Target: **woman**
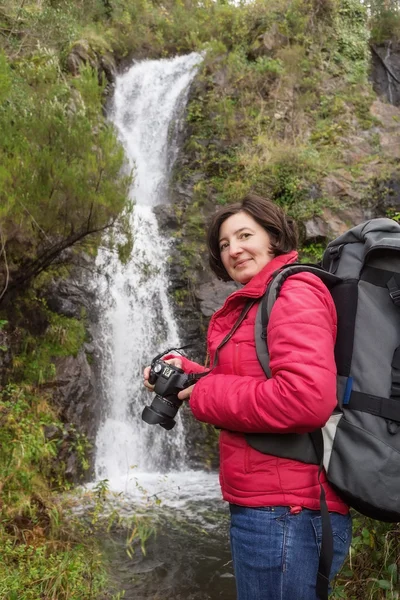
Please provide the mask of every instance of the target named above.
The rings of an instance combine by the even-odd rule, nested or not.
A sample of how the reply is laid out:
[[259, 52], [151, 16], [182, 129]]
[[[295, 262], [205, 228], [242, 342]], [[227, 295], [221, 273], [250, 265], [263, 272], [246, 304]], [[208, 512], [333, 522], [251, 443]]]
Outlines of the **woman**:
[[[308, 272], [292, 275], [284, 282], [270, 317], [267, 334], [272, 378], [266, 379], [256, 354], [254, 332], [257, 303], [252, 305], [243, 321], [230, 338], [218, 349], [222, 341], [233, 328], [249, 299], [261, 299], [274, 272], [286, 264], [298, 260], [296, 227], [277, 205], [259, 196], [248, 195], [239, 203], [225, 206], [215, 214], [208, 232], [208, 244], [211, 268], [220, 279], [239, 282], [243, 287], [231, 294], [210, 320], [207, 339], [212, 368], [209, 375], [179, 394], [180, 399], [189, 401], [194, 417], [220, 428], [220, 482], [224, 499], [230, 503], [231, 521], [231, 544], [238, 600], [316, 600], [315, 590], [321, 539], [320, 494], [317, 466], [261, 453], [249, 446], [244, 433], [304, 433], [324, 426], [336, 404], [336, 370], [334, 356], [336, 332], [336, 312], [330, 293], [318, 277]], [[351, 521], [347, 505], [336, 495], [323, 474], [322, 479], [334, 535], [334, 555], [330, 579], [339, 571], [348, 551], [351, 538]], [[188, 372], [201, 372], [205, 368], [187, 359], [168, 356], [168, 360]], [[148, 381], [148, 367], [143, 375]]]

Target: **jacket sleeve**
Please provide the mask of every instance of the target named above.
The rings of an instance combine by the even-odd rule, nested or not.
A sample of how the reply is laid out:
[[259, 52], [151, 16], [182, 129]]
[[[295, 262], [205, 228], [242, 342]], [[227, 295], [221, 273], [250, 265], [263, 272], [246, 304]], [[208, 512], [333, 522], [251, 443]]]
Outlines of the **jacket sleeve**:
[[190, 405], [196, 418], [227, 430], [242, 432], [292, 432], [303, 433], [323, 426], [336, 406], [336, 367], [334, 357], [334, 345], [336, 337], [336, 311], [330, 294], [322, 282], [314, 275], [302, 273], [288, 277], [272, 310], [268, 327], [268, 342], [272, 378], [262, 380], [255, 377], [234, 375], [212, 374], [197, 382], [191, 396]]
[[210, 370], [205, 367], [194, 361], [192, 361], [185, 357], [180, 355], [173, 354], [169, 354], [165, 356], [164, 355], [163, 360], [174, 358], [179, 358], [182, 362], [182, 368], [185, 373], [200, 373]]

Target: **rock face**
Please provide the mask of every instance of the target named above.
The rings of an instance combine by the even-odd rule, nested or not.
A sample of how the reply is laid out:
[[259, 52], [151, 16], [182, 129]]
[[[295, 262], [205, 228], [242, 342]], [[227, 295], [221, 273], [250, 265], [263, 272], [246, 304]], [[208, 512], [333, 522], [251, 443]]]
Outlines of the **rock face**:
[[375, 92], [388, 102], [396, 106], [400, 106], [400, 43], [387, 42], [379, 46], [372, 46], [372, 79]]
[[203, 315], [208, 318], [212, 316], [216, 310], [220, 308], [223, 304], [228, 295], [241, 287], [240, 285], [234, 282], [224, 282], [214, 278], [213, 280], [201, 284], [195, 289], [195, 294], [199, 304], [199, 308], [202, 314]]
[[323, 209], [321, 218], [318, 216], [305, 222], [305, 242], [321, 242], [326, 243], [327, 241], [339, 236], [349, 229], [350, 224], [354, 226], [367, 220], [377, 216], [373, 209], [369, 207], [358, 206], [354, 205], [333, 211], [332, 209], [327, 208]]
[[49, 286], [46, 293], [46, 301], [48, 306], [52, 311], [70, 318], [81, 318], [82, 309], [86, 309], [89, 313], [93, 304], [93, 296], [79, 280], [74, 279], [64, 280], [53, 281]]
[[[97, 401], [98, 397], [95, 392], [94, 377], [84, 349], [82, 349], [76, 357], [70, 356], [60, 359], [56, 363], [56, 390], [54, 394], [54, 400], [60, 409], [64, 419], [68, 424], [61, 448], [59, 458], [66, 463], [66, 476], [72, 481], [76, 482], [91, 478], [92, 470], [84, 472], [82, 468], [82, 459], [87, 460], [92, 464], [94, 441], [99, 422], [100, 407]], [[91, 450], [82, 455], [75, 448], [83, 433], [91, 446]]]
[[103, 48], [98, 48], [89, 40], [82, 39], [74, 44], [67, 58], [67, 67], [71, 74], [76, 76], [79, 75], [82, 66], [90, 65], [98, 74], [100, 82], [104, 76], [110, 84], [114, 81], [117, 70], [115, 61], [112, 53]]
[[[63, 432], [45, 431], [46, 437], [56, 436], [60, 441], [60, 448], [58, 458], [66, 464], [66, 476], [71, 482], [80, 483], [92, 479], [93, 471], [94, 445], [101, 412], [101, 404], [99, 391], [96, 386], [97, 376], [91, 364], [94, 347], [89, 343], [85, 343], [76, 356], [69, 356], [57, 359], [55, 364], [56, 370], [53, 399], [60, 412], [61, 418], [66, 425]], [[83, 278], [77, 270], [68, 280], [59, 280], [51, 282], [47, 289], [45, 294], [47, 305], [52, 311], [70, 318], [81, 319], [84, 311], [94, 322], [96, 318], [93, 312], [94, 299], [93, 294], [85, 284]], [[81, 258], [87, 267], [91, 261], [86, 257]]]

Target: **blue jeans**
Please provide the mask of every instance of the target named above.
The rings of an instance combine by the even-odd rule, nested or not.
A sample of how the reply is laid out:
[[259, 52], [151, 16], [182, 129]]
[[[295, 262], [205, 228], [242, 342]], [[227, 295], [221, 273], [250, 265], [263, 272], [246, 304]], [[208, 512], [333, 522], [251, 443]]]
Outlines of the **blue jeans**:
[[[321, 519], [319, 511], [304, 509], [296, 514], [291, 514], [290, 508], [281, 506], [256, 508], [243, 507], [230, 504], [231, 516], [231, 545], [237, 592], [237, 600], [317, 600], [315, 589], [321, 540]], [[352, 532], [350, 516], [330, 513], [334, 542], [334, 554], [331, 572], [331, 580], [339, 571], [349, 550]]]

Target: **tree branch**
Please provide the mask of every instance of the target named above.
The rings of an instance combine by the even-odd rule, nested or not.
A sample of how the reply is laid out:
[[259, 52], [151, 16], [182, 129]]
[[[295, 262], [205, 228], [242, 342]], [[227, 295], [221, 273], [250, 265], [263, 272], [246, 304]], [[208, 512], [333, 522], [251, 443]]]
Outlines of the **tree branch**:
[[[25, 4], [26, 0], [22, 0], [21, 4], [19, 8], [15, 19], [15, 23], [17, 23], [19, 19], [20, 15]], [[12, 27], [8, 36], [7, 41], [9, 41], [14, 32], [14, 27]]]
[[44, 230], [41, 227], [34, 217], [30, 212], [26, 206], [18, 199], [17, 200], [17, 201], [23, 208], [27, 213], [39, 230], [43, 235], [49, 242], [51, 241]]
[[[42, 252], [38, 257], [31, 261], [27, 261], [21, 265], [14, 277], [11, 277], [8, 282], [8, 291], [23, 285], [38, 275], [56, 261], [63, 251], [73, 246], [89, 235], [100, 233], [113, 226], [116, 221], [116, 217], [103, 226], [89, 230], [85, 229], [80, 231], [69, 237], [53, 244]], [[0, 298], [0, 303], [5, 293], [5, 291]]]

